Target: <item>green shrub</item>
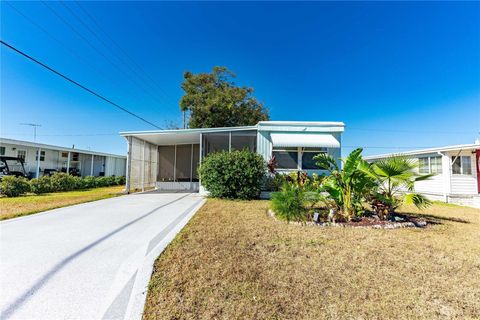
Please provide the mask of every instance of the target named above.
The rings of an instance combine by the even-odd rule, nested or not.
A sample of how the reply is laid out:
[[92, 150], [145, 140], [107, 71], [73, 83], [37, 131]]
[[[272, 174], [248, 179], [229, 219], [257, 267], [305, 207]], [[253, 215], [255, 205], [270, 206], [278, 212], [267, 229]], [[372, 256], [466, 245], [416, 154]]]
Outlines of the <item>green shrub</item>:
[[55, 192], [69, 191], [79, 189], [81, 186], [81, 178], [70, 175], [69, 174], [60, 172], [61, 173], [56, 173], [51, 176], [51, 179], [52, 191]]
[[110, 177], [105, 177], [107, 181], [107, 186], [111, 186], [116, 185], [116, 181], [114, 176], [108, 176]]
[[39, 194], [48, 193], [53, 191], [52, 182], [50, 176], [42, 176], [44, 177], [37, 178], [30, 180], [30, 188], [32, 193]]
[[263, 180], [266, 170], [266, 165], [263, 159], [259, 154], [245, 150], [239, 151], [213, 153], [207, 156], [202, 162], [199, 168], [199, 172], [202, 183], [209, 192], [212, 197], [235, 199], [253, 199], [259, 197]]
[[0, 193], [5, 195], [8, 197], [16, 197], [26, 193], [30, 191], [30, 187], [29, 183], [27, 179], [23, 177], [8, 176], [4, 176], [0, 182]]
[[305, 221], [307, 217], [307, 211], [304, 205], [305, 197], [305, 192], [302, 188], [290, 183], [285, 183], [280, 191], [272, 193], [271, 200], [271, 208], [275, 213], [275, 215], [281, 219], [289, 221]]
[[96, 186], [99, 187], [103, 187], [108, 186], [109, 181], [107, 177], [97, 177], [96, 180]]
[[83, 178], [83, 187], [87, 189], [94, 188], [97, 186], [97, 179], [93, 176], [88, 176]]
[[126, 181], [126, 178], [123, 176], [117, 176], [119, 177], [115, 177], [115, 184], [118, 185], [125, 185]]

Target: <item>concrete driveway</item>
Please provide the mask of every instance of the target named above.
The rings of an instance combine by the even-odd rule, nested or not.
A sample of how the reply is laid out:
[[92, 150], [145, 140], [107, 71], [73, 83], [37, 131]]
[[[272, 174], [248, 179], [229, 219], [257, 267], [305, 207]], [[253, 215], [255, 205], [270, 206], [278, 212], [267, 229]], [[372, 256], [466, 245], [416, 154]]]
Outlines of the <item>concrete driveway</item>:
[[123, 196], [49, 211], [39, 214], [0, 222], [0, 301], [1, 319], [139, 319], [143, 310], [147, 285], [151, 274], [153, 261], [202, 204], [204, 200], [198, 194], [180, 193], [153, 193]]

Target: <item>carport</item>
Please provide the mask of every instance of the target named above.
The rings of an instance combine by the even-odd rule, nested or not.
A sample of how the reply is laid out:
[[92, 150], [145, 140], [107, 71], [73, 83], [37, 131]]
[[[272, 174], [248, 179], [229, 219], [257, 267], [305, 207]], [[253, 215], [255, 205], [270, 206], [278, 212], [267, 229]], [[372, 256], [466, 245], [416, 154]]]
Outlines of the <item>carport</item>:
[[233, 150], [246, 148], [252, 151], [256, 152], [257, 134], [256, 127], [231, 127], [229, 128], [216, 128], [150, 131], [136, 132], [130, 132], [120, 133], [126, 138], [128, 145], [127, 168], [127, 190], [143, 190], [151, 188], [176, 191], [180, 190], [199, 191], [200, 185], [197, 170], [201, 158], [212, 152]]

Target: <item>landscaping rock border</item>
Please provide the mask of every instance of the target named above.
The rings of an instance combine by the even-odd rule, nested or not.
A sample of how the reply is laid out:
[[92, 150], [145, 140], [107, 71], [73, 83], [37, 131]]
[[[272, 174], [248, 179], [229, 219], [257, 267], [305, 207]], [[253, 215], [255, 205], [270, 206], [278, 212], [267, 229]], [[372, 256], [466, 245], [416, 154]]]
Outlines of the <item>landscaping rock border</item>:
[[[329, 227], [352, 228], [380, 229], [388, 229], [411, 228], [424, 228], [427, 226], [427, 222], [423, 220], [413, 219], [415, 220], [402, 222], [382, 221], [382, 223], [367, 225], [356, 225], [344, 223], [319, 223], [311, 221], [303, 222], [298, 222], [294, 221], [286, 222], [289, 224], [305, 226], [310, 226], [327, 228]], [[273, 211], [269, 209], [267, 212], [267, 215], [276, 220], [280, 222], [285, 222], [285, 221], [278, 219]]]

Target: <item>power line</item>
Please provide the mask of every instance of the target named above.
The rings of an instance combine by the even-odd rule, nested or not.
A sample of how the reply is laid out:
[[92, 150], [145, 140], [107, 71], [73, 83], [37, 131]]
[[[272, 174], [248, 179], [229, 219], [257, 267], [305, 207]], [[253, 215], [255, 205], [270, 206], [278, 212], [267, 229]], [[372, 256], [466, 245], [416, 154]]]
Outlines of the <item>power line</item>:
[[[12, 5], [9, 1], [4, 1], [8, 5], [21, 16], [43, 32], [51, 38], [71, 54], [79, 61], [90, 68], [95, 72], [106, 80], [113, 82], [117, 84], [116, 86], [118, 89], [125, 90], [124, 86], [119, 84], [114, 77], [107, 76], [105, 72], [100, 72], [98, 69], [88, 62], [88, 60], [84, 58], [75, 51], [70, 48], [61, 41], [56, 37], [49, 32], [49, 31], [33, 20], [26, 15], [17, 8]], [[130, 90], [131, 94], [133, 92]]]
[[469, 131], [441, 131], [431, 130], [433, 131], [427, 130], [406, 130], [386, 129], [382, 129], [362, 128], [348, 127], [348, 130], [361, 131], [382, 132], [403, 133], [428, 133], [449, 134], [475, 134], [476, 132], [475, 130]]
[[106, 98], [92, 90], [79, 83], [72, 79], [66, 76], [52, 68], [36, 59], [25, 53], [16, 48], [2, 40], [0, 40], [0, 43], [23, 56], [45, 68], [77, 86], [99, 98], [110, 104], [127, 113], [158, 129], [162, 129], [162, 128], [140, 116], [134, 113], [112, 101]]
[[110, 41], [110, 42], [114, 44], [116, 48], [124, 54], [145, 76], [145, 77], [149, 79], [154, 86], [163, 94], [166, 99], [173, 103], [171, 104], [177, 104], [170, 99], [170, 98], [162, 88], [131, 56], [106, 32], [102, 28], [95, 18], [81, 5], [79, 1], [75, 0], [74, 1], [77, 5], [93, 23], [96, 25], [97, 29], [101, 31]]
[[84, 36], [79, 32], [65, 19], [46, 2], [45, 1], [41, 1], [44, 6], [48, 9], [61, 21], [76, 34], [89, 46], [96, 52], [100, 55], [111, 65], [121, 73], [125, 75], [129, 80], [139, 88], [156, 100], [159, 99], [154, 96], [147, 90], [136, 81], [127, 74], [114, 62], [105, 54], [96, 47]]
[[[110, 51], [111, 55], [116, 57], [119, 62], [123, 65], [126, 65], [133, 73], [141, 78], [141, 76], [138, 72], [138, 71], [133, 68], [127, 63], [126, 63], [118, 56], [116, 51], [111, 49], [111, 47], [106, 44], [104, 40], [100, 37], [98, 33], [93, 30], [85, 21], [68, 6], [66, 5], [64, 1], [60, 1], [59, 3], [76, 19], [102, 44], [106, 49]], [[142, 87], [143, 90], [154, 98], [157, 99], [157, 97], [155, 97], [148, 91], [144, 88]], [[149, 85], [149, 84], [150, 83], [146, 82], [145, 83]]]

